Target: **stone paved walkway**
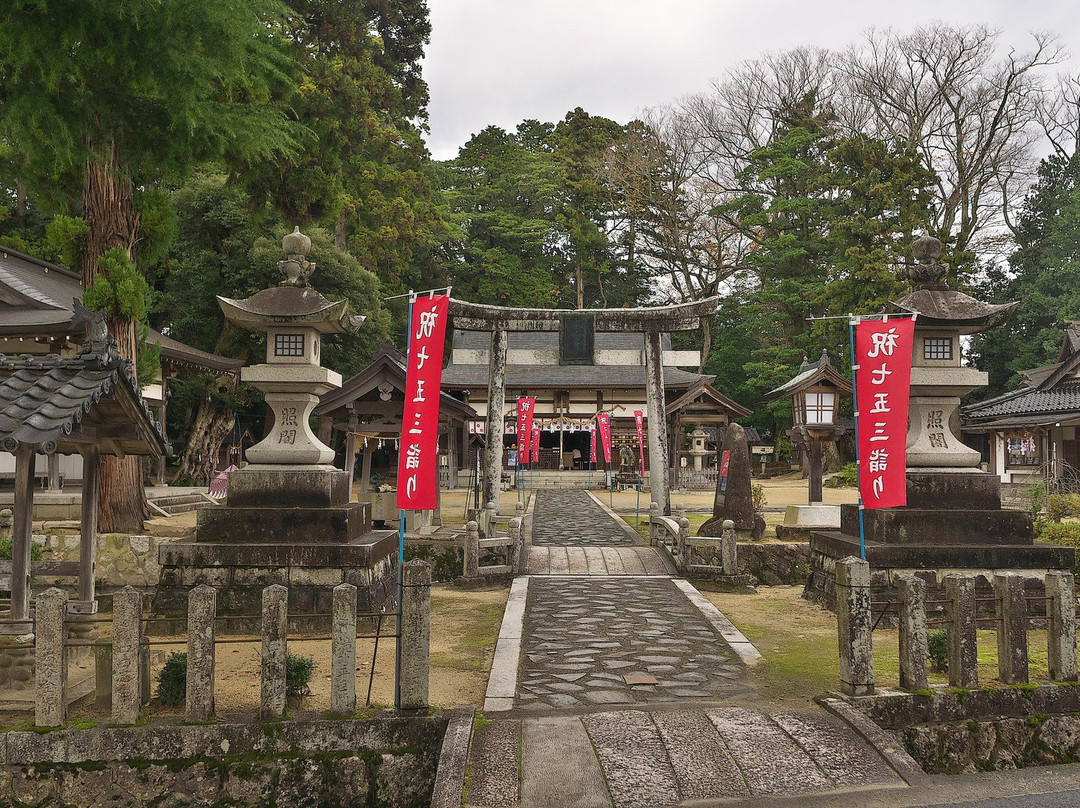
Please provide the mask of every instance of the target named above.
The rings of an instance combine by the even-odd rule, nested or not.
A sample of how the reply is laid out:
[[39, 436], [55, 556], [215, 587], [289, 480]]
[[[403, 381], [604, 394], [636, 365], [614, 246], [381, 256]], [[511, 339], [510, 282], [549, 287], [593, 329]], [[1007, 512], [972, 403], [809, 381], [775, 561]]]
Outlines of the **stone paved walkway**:
[[732, 707], [654, 711], [630, 709], [576, 716], [542, 717], [495, 721], [481, 727], [474, 736], [472, 776], [467, 805], [476, 808], [523, 806], [530, 808], [664, 808], [692, 801], [787, 795], [852, 787], [901, 787], [905, 784], [876, 752], [841, 721], [824, 712], [762, 712]]
[[555, 489], [537, 491], [533, 519], [532, 542], [533, 546], [610, 546], [643, 543], [615, 522], [608, 513], [586, 492], [581, 490]]
[[624, 529], [613, 515], [583, 491], [540, 491], [532, 514], [532, 541], [525, 558], [526, 575], [516, 579], [509, 595], [485, 699], [486, 719], [473, 734], [468, 757], [469, 787], [466, 805], [476, 808], [663, 808], [709, 800], [747, 799], [851, 787], [902, 787], [904, 783], [874, 748], [836, 717], [808, 706], [806, 712], [747, 709], [755, 704], [753, 663], [761, 658], [751, 643], [688, 582], [671, 577], [667, 560]]
[[515, 707], [530, 709], [570, 708], [585, 705], [627, 704], [725, 697], [747, 689], [746, 667], [718, 635], [714, 628], [669, 578], [534, 578], [529, 582]]

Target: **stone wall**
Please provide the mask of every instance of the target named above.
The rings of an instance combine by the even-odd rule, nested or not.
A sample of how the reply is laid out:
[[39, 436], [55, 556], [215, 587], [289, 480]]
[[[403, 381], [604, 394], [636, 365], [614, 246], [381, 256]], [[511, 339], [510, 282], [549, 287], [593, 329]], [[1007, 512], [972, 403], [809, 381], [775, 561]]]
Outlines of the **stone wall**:
[[[161, 567], [158, 562], [158, 547], [177, 540], [173, 538], [119, 534], [98, 534], [96, 552], [96, 580], [99, 585], [108, 588], [119, 588], [129, 584], [142, 589], [157, 586]], [[44, 546], [47, 558], [68, 561], [79, 561], [79, 533], [48, 532], [40, 535], [35, 534], [34, 540]], [[51, 581], [45, 577], [36, 583], [71, 585], [71, 580]]]
[[0, 805], [53, 806], [184, 804], [305, 807], [325, 805], [360, 806], [367, 808], [418, 808], [430, 802], [446, 718], [440, 715], [432, 717], [300, 722], [74, 729], [44, 733], [11, 731], [0, 736]]
[[850, 703], [900, 740], [909, 753], [926, 772], [952, 774], [1021, 768], [1029, 766], [1080, 761], [1080, 689], [1074, 685], [1042, 684], [975, 690], [936, 690], [930, 694], [891, 694], [849, 699]]
[[[737, 545], [738, 573], [750, 576], [752, 585], [805, 585], [809, 571], [810, 557], [809, 545], [804, 543], [775, 543], [741, 542]], [[705, 566], [716, 567], [718, 576], [722, 570], [721, 548], [716, 542], [706, 546], [697, 546], [692, 539], [689, 545], [690, 555], [690, 564], [694, 565], [692, 577], [710, 579], [709, 575], [698, 567]]]

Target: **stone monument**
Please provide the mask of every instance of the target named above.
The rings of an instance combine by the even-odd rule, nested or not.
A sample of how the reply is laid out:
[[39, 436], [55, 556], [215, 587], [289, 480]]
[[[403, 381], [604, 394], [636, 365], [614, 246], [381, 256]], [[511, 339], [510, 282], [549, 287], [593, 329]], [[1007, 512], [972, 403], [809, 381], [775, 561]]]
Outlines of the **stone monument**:
[[[960, 338], [1001, 324], [1019, 303], [991, 305], [949, 288], [946, 283], [947, 266], [941, 263], [941, 242], [925, 236], [913, 245], [917, 264], [908, 276], [914, 283], [913, 292], [892, 304], [896, 312], [918, 314], [915, 324], [907, 446], [907, 507], [864, 510], [866, 555], [877, 585], [888, 585], [897, 575], [917, 570], [980, 570], [987, 586], [994, 570], [1031, 570], [1072, 569], [1074, 549], [1034, 542], [1032, 519], [1026, 512], [1001, 509], [999, 476], [979, 470], [980, 453], [964, 445], [958, 434], [960, 397], [986, 384], [987, 373], [962, 365]], [[841, 507], [841, 529], [837, 532], [817, 531], [811, 535], [811, 573], [806, 595], [832, 603], [835, 560], [860, 554], [858, 506], [848, 505]]]
[[723, 440], [718, 450], [717, 461], [718, 475], [714, 498], [713, 516], [698, 529], [698, 536], [719, 537], [723, 535], [724, 522], [730, 519], [739, 538], [758, 540], [764, 533], [764, 520], [754, 512], [751, 479], [751, 461], [745, 429], [737, 424], [729, 424], [726, 428]]
[[241, 369], [241, 380], [261, 389], [275, 421], [263, 440], [246, 450], [248, 465], [229, 474], [227, 504], [198, 510], [195, 542], [179, 542], [161, 546], [162, 577], [154, 605], [158, 613], [180, 610], [188, 588], [202, 583], [217, 587], [220, 613], [259, 614], [262, 587], [278, 584], [288, 587], [290, 621], [306, 612], [329, 613], [333, 587], [344, 582], [357, 586], [361, 611], [373, 611], [392, 595], [396, 541], [392, 531], [371, 532], [370, 504], [350, 502], [349, 473], [333, 466], [334, 452], [312, 433], [309, 418], [322, 393], [341, 386], [340, 374], [320, 366], [322, 335], [356, 332], [365, 318], [349, 315], [347, 301], [329, 301], [308, 284], [316, 264], [307, 258], [312, 242], [297, 229], [282, 240], [286, 258], [278, 264], [286, 280], [241, 301], [218, 296], [219, 304], [230, 323], [267, 334], [266, 362]]

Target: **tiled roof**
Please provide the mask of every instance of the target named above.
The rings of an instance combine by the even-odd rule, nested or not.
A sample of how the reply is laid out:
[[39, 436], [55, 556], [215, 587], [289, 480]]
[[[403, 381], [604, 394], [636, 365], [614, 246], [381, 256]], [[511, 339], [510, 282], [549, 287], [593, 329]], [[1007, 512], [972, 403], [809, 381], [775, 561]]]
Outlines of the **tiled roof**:
[[9, 357], [0, 355], [0, 448], [11, 453], [22, 447], [33, 447], [44, 453], [79, 451], [79, 431], [88, 426], [98, 427], [107, 439], [100, 449], [107, 454], [139, 454], [167, 452], [169, 448], [161, 428], [142, 399], [130, 361], [121, 358], [110, 344], [87, 343], [76, 357], [63, 358], [58, 355]]
[[[640, 365], [614, 366], [586, 365], [508, 365], [506, 371], [506, 387], [519, 388], [644, 388], [645, 382], [645, 367]], [[488, 368], [486, 364], [468, 365], [450, 364], [443, 371], [442, 383], [443, 389], [487, 387], [488, 382]], [[686, 371], [673, 367], [664, 367], [665, 388], [685, 388], [702, 381], [711, 382], [715, 377]]]
[[1002, 417], [1003, 416], [1080, 412], [1080, 381], [1068, 381], [1048, 390], [1025, 388], [976, 404], [964, 407], [962, 411], [965, 418], [970, 420]]

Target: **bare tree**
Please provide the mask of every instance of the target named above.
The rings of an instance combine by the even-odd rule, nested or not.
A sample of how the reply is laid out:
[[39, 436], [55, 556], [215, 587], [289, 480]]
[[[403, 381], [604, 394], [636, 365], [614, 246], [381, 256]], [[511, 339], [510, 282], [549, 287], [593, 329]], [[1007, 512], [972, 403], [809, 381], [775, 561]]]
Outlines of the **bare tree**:
[[1038, 120], [1044, 134], [1050, 144], [1055, 155], [1064, 159], [1071, 159], [1080, 152], [1080, 75], [1060, 75], [1058, 81], [1056, 91], [1045, 94], [1038, 109]]
[[998, 31], [982, 25], [957, 26], [935, 23], [904, 34], [890, 30], [869, 30], [861, 44], [850, 47], [838, 62], [852, 94], [862, 98], [871, 115], [849, 122], [872, 136], [915, 146], [938, 177], [932, 223], [938, 235], [951, 241], [956, 252], [977, 252], [991, 245], [1000, 246], [994, 232], [1009, 221], [1006, 215], [1014, 194], [1029, 186], [1035, 164], [1031, 146], [1039, 135], [1036, 123], [1043, 88], [1040, 70], [1060, 60], [1062, 51], [1051, 35], [1034, 34], [1031, 50], [1001, 52]]

